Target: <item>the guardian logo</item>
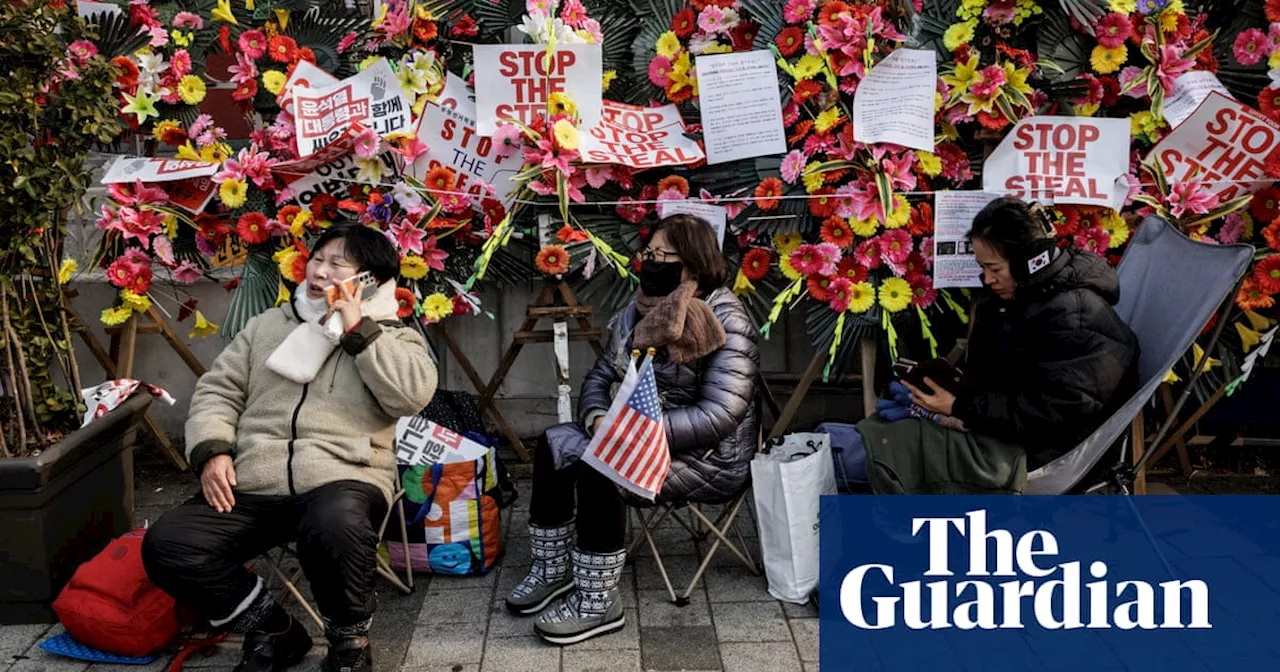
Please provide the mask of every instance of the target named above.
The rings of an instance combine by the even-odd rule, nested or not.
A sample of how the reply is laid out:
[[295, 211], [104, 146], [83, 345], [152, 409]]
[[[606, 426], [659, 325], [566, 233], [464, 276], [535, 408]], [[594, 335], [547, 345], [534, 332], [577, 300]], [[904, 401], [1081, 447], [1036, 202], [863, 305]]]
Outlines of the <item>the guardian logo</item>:
[[[901, 623], [911, 629], [1022, 629], [1026, 618], [1046, 629], [1210, 629], [1208, 585], [1203, 580], [1166, 581], [1154, 586], [1150, 582], [1129, 580], [1109, 581], [1107, 564], [1101, 560], [1059, 562], [1058, 540], [1048, 531], [1034, 530], [1015, 538], [1008, 529], [987, 530], [985, 510], [974, 510], [962, 517], [912, 518], [911, 535], [928, 534], [928, 568], [925, 577], [947, 577], [935, 581], [895, 583], [893, 565], [863, 564], [846, 573], [840, 585], [840, 607], [845, 620], [861, 629], [888, 629]], [[968, 565], [959, 581], [947, 558], [953, 530], [968, 543]], [[864, 591], [875, 605], [873, 615], [864, 611]], [[994, 549], [994, 571], [987, 556]], [[1084, 571], [1094, 580], [1084, 583]]]

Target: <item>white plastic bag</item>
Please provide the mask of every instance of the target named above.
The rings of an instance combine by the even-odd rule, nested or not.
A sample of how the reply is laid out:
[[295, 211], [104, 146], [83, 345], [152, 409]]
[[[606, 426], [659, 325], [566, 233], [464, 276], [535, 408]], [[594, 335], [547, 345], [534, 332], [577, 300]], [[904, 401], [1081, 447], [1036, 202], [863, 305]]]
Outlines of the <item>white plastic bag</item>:
[[818, 524], [820, 495], [837, 493], [829, 435], [816, 433], [789, 434], [768, 442], [751, 463], [754, 496], [763, 558], [769, 593], [777, 599], [798, 604], [806, 603], [819, 581], [819, 533]]

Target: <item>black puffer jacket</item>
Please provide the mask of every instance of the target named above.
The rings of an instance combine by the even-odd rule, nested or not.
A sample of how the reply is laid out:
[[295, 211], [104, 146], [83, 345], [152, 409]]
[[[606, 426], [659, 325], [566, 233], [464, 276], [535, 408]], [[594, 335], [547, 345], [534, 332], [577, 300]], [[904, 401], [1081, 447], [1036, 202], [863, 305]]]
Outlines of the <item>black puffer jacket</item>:
[[1013, 301], [1001, 301], [989, 294], [978, 300], [964, 368], [973, 390], [956, 398], [953, 412], [970, 430], [1024, 447], [1030, 470], [1070, 450], [1094, 430], [1137, 389], [1138, 339], [1111, 307], [1120, 299], [1117, 274], [1101, 257], [1069, 247], [1031, 281], [1018, 284]]
[[[662, 404], [672, 459], [671, 470], [656, 501], [687, 500], [706, 502], [720, 501], [732, 497], [745, 483], [759, 435], [754, 400], [759, 359], [757, 333], [739, 299], [723, 287], [704, 298], [724, 328], [727, 338], [725, 346], [689, 365], [674, 364], [661, 349], [655, 359], [654, 372]], [[633, 302], [611, 318], [605, 351], [582, 383], [578, 418], [583, 427], [597, 415], [605, 413], [612, 402], [614, 386], [622, 381], [623, 366], [632, 349], [632, 334], [639, 317]]]

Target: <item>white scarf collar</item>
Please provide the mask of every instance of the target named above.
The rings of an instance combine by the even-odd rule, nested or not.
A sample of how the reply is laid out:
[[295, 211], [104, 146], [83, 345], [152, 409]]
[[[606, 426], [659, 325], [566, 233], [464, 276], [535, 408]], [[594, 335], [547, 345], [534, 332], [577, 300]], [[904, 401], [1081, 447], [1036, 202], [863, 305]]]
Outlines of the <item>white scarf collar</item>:
[[[267, 368], [296, 383], [305, 384], [311, 382], [339, 343], [345, 332], [341, 315], [335, 312], [322, 326], [320, 321], [328, 311], [328, 302], [324, 299], [311, 299], [307, 294], [308, 283], [304, 281], [297, 289], [293, 298], [292, 309], [301, 322], [272, 353], [267, 361]], [[392, 279], [379, 286], [375, 295], [361, 303], [363, 317], [377, 322], [396, 319], [399, 305], [395, 297], [396, 283]]]

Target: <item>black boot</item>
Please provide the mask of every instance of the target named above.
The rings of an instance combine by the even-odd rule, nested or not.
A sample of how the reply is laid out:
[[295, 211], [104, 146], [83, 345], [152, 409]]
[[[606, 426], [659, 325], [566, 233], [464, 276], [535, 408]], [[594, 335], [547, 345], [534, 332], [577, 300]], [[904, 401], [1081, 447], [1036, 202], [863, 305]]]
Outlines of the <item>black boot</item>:
[[234, 668], [234, 672], [278, 672], [301, 662], [312, 646], [312, 641], [310, 636], [299, 622], [286, 615], [289, 624], [282, 632], [272, 633], [263, 629], [257, 629], [245, 634], [242, 661]]
[[321, 668], [323, 672], [372, 672], [372, 656], [367, 636], [330, 637], [328, 653]]

